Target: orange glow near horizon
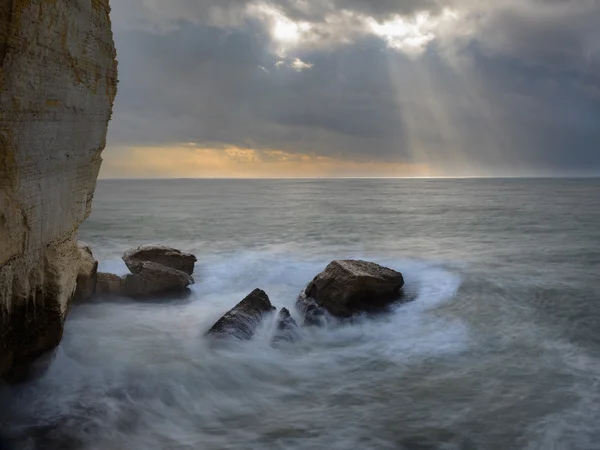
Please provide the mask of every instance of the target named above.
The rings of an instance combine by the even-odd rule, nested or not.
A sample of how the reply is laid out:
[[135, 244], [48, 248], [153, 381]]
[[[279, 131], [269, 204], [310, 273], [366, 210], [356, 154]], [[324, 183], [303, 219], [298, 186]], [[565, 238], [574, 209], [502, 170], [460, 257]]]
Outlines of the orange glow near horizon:
[[341, 177], [424, 177], [435, 176], [426, 165], [380, 162], [356, 162], [334, 157], [305, 154], [290, 153], [279, 150], [257, 150], [232, 147], [224, 149], [206, 148], [198, 148], [191, 144], [172, 147], [135, 147], [105, 151], [100, 178], [286, 178]]

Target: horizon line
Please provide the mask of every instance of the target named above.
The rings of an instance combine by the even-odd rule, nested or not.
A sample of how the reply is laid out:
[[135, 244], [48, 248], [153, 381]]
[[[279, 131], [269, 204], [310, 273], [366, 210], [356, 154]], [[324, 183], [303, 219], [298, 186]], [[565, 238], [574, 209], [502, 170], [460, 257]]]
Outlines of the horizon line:
[[600, 178], [600, 174], [594, 175], [519, 175], [497, 176], [417, 176], [413, 177], [369, 176], [361, 177], [357, 176], [347, 177], [339, 177], [335, 176], [327, 177], [128, 177], [98, 177], [97, 181], [155, 181], [178, 180], [313, 180], [360, 179], [388, 179], [411, 180], [459, 179], [595, 179]]

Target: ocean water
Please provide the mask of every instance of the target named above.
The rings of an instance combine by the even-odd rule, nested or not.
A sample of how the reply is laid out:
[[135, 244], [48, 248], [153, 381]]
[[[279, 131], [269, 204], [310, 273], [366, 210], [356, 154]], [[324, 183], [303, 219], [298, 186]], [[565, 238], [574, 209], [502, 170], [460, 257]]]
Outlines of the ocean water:
[[[198, 260], [191, 296], [182, 300], [135, 302], [122, 299], [73, 306], [67, 321], [64, 338], [50, 371], [35, 383], [17, 388], [2, 388], [0, 421], [6, 444], [18, 450], [307, 449], [500, 450], [600, 449], [600, 180], [394, 180], [340, 179], [336, 180], [215, 180], [99, 181], [92, 215], [80, 230], [80, 238], [91, 245], [103, 270], [121, 274], [127, 271], [119, 256], [128, 248], [145, 243], [162, 243], [196, 253]], [[277, 307], [293, 308], [297, 294], [331, 259], [363, 257], [401, 271], [415, 300], [377, 318], [360, 318], [356, 323], [303, 330], [303, 341], [272, 349], [273, 318], [266, 319], [253, 340], [215, 349], [202, 336], [215, 320], [255, 288], [263, 288]]]

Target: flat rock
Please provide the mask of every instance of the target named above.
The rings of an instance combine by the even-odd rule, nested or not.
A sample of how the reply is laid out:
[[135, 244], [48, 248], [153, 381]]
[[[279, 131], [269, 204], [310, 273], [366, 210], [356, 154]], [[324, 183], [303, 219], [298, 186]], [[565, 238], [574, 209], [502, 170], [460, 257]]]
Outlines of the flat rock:
[[401, 298], [404, 281], [402, 274], [396, 271], [371, 262], [358, 260], [338, 260], [330, 263], [325, 269], [310, 282], [304, 291], [305, 298], [301, 295], [298, 301], [298, 308], [305, 311], [309, 308], [312, 300], [318, 308], [322, 308], [332, 315], [338, 317], [349, 317], [357, 313], [377, 310]]
[[133, 274], [137, 274], [142, 271], [144, 262], [152, 262], [184, 272], [188, 275], [192, 275], [194, 271], [194, 267], [197, 259], [193, 254], [184, 252], [177, 249], [165, 246], [152, 244], [150, 245], [143, 245], [125, 252], [123, 259], [129, 269]]
[[206, 334], [209, 336], [222, 337], [232, 336], [241, 340], [247, 340], [251, 339], [257, 327], [260, 323], [264, 315], [271, 312], [276, 309], [271, 303], [266, 293], [259, 289], [255, 289], [246, 297], [233, 308], [220, 318], [209, 330]]
[[273, 340], [273, 344], [276, 346], [283, 342], [292, 343], [299, 341], [301, 338], [301, 333], [297, 323], [287, 308], [282, 308], [279, 313], [277, 320], [277, 325]]
[[148, 262], [144, 261], [137, 268], [137, 273], [124, 275], [122, 285], [122, 294], [126, 296], [137, 298], [142, 297], [150, 297], [162, 294], [171, 293], [182, 293], [186, 292], [189, 285], [194, 284], [193, 278], [185, 272], [153, 262]]

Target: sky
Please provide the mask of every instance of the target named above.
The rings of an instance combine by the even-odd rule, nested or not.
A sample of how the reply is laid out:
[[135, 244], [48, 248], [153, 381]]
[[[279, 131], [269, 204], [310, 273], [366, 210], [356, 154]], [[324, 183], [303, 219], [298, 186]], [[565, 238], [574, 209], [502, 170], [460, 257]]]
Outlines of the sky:
[[246, 0], [112, 0], [112, 21], [119, 63], [119, 84], [101, 174], [105, 178], [258, 177], [374, 177], [599, 175], [600, 167], [600, 0]]

